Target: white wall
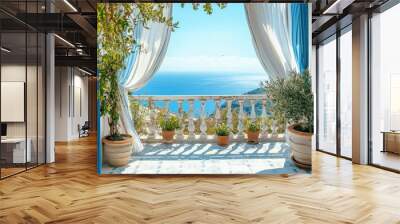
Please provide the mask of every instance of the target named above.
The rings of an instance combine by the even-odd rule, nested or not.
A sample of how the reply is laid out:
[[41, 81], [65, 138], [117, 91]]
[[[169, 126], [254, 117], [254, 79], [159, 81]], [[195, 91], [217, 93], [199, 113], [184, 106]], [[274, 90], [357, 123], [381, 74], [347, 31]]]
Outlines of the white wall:
[[[74, 101], [75, 105], [73, 109], [76, 111], [72, 114], [73, 119], [71, 121], [72, 130], [71, 131], [72, 138], [79, 138], [78, 125], [83, 125], [85, 121], [88, 121], [88, 78], [86, 77], [81, 76], [81, 74], [79, 71], [79, 75], [74, 74], [74, 87], [75, 85], [74, 92]], [[81, 101], [80, 103], [77, 101]]]
[[70, 141], [79, 138], [78, 125], [83, 125], [88, 119], [88, 78], [82, 75], [85, 75], [75, 68], [69, 67], [56, 67], [56, 76], [55, 107], [55, 124], [56, 128], [55, 137], [55, 141]]
[[56, 67], [55, 70], [55, 128], [55, 141], [66, 141], [69, 139], [69, 135], [70, 129], [68, 121], [69, 113], [69, 102], [70, 98], [69, 93], [69, 88], [71, 81], [70, 82], [69, 69], [66, 67]]
[[[26, 68], [29, 74], [34, 72], [36, 75], [36, 67], [31, 66], [25, 67], [25, 65], [11, 64], [6, 64], [1, 66], [1, 81], [7, 82], [8, 81], [26, 82], [25, 78], [26, 74]], [[11, 122], [7, 124], [7, 133], [8, 137], [25, 137], [25, 122]], [[32, 107], [32, 106], [36, 107], [36, 89], [28, 88], [27, 96], [28, 98], [27, 100], [28, 104], [31, 102], [35, 102], [34, 105], [27, 105]], [[28, 122], [32, 121], [37, 119], [37, 115], [32, 113], [28, 113], [27, 116]], [[28, 84], [32, 84], [36, 86], [36, 81], [32, 82], [30, 79]], [[0, 108], [3, 110], [7, 110], [7, 108]], [[32, 126], [33, 125], [28, 125], [28, 128]], [[28, 132], [28, 137], [30, 137], [29, 134], [29, 129]], [[32, 90], [33, 92], [28, 91]], [[36, 125], [35, 128], [36, 130]]]
[[[1, 81], [16, 81], [25, 82], [25, 73], [26, 75], [25, 69], [26, 69], [25, 65], [11, 64], [7, 65], [2, 65], [1, 68]], [[25, 137], [25, 123], [23, 122], [19, 122], [15, 123], [7, 123], [7, 137]], [[5, 110], [8, 108], [1, 108], [1, 110]]]

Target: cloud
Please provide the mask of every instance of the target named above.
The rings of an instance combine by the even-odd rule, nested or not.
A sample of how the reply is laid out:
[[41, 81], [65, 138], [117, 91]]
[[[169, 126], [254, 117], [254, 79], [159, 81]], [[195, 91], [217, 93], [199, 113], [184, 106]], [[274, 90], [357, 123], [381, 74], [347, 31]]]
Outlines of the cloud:
[[163, 62], [161, 66], [160, 70], [165, 71], [179, 71], [202, 72], [235, 72], [258, 73], [265, 73], [258, 59], [253, 57], [224, 56], [223, 55], [219, 56], [211, 56], [213, 57], [205, 56], [177, 57], [166, 57]]

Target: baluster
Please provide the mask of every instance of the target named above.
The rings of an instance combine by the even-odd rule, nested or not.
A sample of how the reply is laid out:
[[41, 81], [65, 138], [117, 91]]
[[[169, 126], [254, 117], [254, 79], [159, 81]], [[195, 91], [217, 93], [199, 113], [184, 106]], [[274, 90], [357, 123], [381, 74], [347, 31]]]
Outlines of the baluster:
[[150, 139], [154, 139], [156, 134], [156, 130], [155, 126], [156, 126], [155, 122], [155, 118], [154, 103], [152, 99], [153, 98], [148, 98], [149, 117], [148, 130], [148, 138]]
[[251, 106], [251, 117], [252, 121], [255, 121], [256, 119], [255, 104], [255, 100], [250, 100]]
[[194, 104], [194, 100], [189, 100], [189, 109], [188, 118], [189, 122], [188, 127], [189, 135], [189, 139], [194, 139], [195, 137], [195, 132], [194, 134], [195, 128], [193, 117]]
[[229, 99], [227, 101], [227, 126], [230, 128], [231, 132], [230, 137], [232, 137], [232, 131], [233, 127], [232, 120], [232, 113], [231, 109], [232, 101], [233, 100]]
[[277, 136], [277, 123], [275, 119], [273, 119], [272, 123], [272, 127], [271, 130], [272, 128], [272, 133], [271, 134], [272, 138], [276, 138]]
[[261, 138], [263, 138], [263, 137], [267, 138], [267, 129], [268, 127], [266, 123], [267, 121], [266, 104], [266, 100], [263, 99], [262, 102], [262, 106], [261, 123]]
[[206, 100], [201, 100], [201, 113], [200, 117], [201, 121], [200, 128], [201, 133], [201, 137], [204, 141], [207, 137], [207, 132], [206, 134], [207, 129], [206, 118], [206, 109], [205, 111], [206, 104]]
[[287, 132], [289, 125], [285, 120], [284, 128], [285, 126], [284, 133], [283, 139], [284, 138], [286, 142], [288, 142], [288, 138], [289, 138], [288, 134], [288, 130]]
[[244, 101], [241, 99], [238, 100], [239, 104], [239, 108], [238, 123], [238, 137], [240, 138], [244, 138], [244, 116], [243, 105]]
[[177, 140], [183, 140], [184, 138], [184, 134], [183, 134], [185, 126], [184, 124], [183, 113], [183, 102], [182, 100], [178, 100], [178, 119], [180, 124], [180, 128], [177, 131]]
[[220, 100], [218, 97], [215, 101], [216, 110], [215, 111], [215, 123], [217, 124], [219, 123], [221, 118], [220, 109]]
[[170, 100], [168, 99], [164, 101], [165, 116], [168, 118], [170, 117], [169, 110]]

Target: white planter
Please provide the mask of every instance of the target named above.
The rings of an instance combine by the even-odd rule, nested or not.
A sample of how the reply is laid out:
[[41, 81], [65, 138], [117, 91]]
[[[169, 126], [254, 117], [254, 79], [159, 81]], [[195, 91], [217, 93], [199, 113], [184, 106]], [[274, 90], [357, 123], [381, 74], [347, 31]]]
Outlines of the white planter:
[[298, 131], [294, 129], [294, 125], [287, 127], [288, 138], [289, 139], [287, 139], [292, 151], [292, 157], [294, 161], [298, 166], [311, 168], [312, 162], [312, 133], [310, 133]]
[[132, 152], [133, 142], [133, 138], [130, 136], [126, 136], [124, 140], [116, 141], [112, 141], [105, 138], [103, 138], [103, 146], [105, 159], [110, 165], [118, 167], [127, 165]]

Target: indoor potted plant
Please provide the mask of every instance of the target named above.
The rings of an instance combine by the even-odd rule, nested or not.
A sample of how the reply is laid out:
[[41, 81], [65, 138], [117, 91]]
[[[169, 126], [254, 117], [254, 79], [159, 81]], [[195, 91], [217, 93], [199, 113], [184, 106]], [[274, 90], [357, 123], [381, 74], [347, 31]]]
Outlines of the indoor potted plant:
[[125, 60], [132, 50], [134, 45], [132, 37], [132, 30], [133, 24], [128, 22], [133, 10], [129, 4], [108, 4], [100, 3], [97, 8], [98, 12], [97, 16], [98, 28], [97, 42], [99, 46], [97, 51], [98, 61], [97, 68], [99, 73], [98, 86], [98, 99], [100, 103], [100, 112], [102, 117], [107, 120], [109, 128], [109, 134], [102, 139], [103, 146], [104, 158], [111, 166], [123, 166], [127, 164], [133, 148], [133, 139], [131, 135], [120, 133], [119, 129], [121, 101], [118, 79], [118, 72], [125, 67]]
[[247, 138], [249, 143], [259, 143], [260, 127], [260, 126], [259, 122], [255, 121], [249, 121], [247, 124]]
[[313, 131], [313, 103], [312, 84], [311, 77], [308, 71], [301, 73], [292, 72], [288, 77], [275, 79], [265, 83], [267, 94], [272, 103], [272, 112], [282, 114], [288, 124], [287, 131], [288, 136], [287, 140], [292, 150], [292, 158], [297, 165], [310, 168], [311, 166], [311, 147]]
[[229, 144], [229, 141], [230, 129], [226, 124], [222, 123], [216, 126], [215, 130], [217, 138], [216, 137], [217, 143], [217, 144], [221, 146], [225, 146]]
[[162, 130], [162, 136], [165, 144], [166, 143], [172, 143], [175, 134], [175, 130], [179, 128], [180, 128], [179, 120], [174, 116], [167, 116], [160, 119], [160, 126]]

